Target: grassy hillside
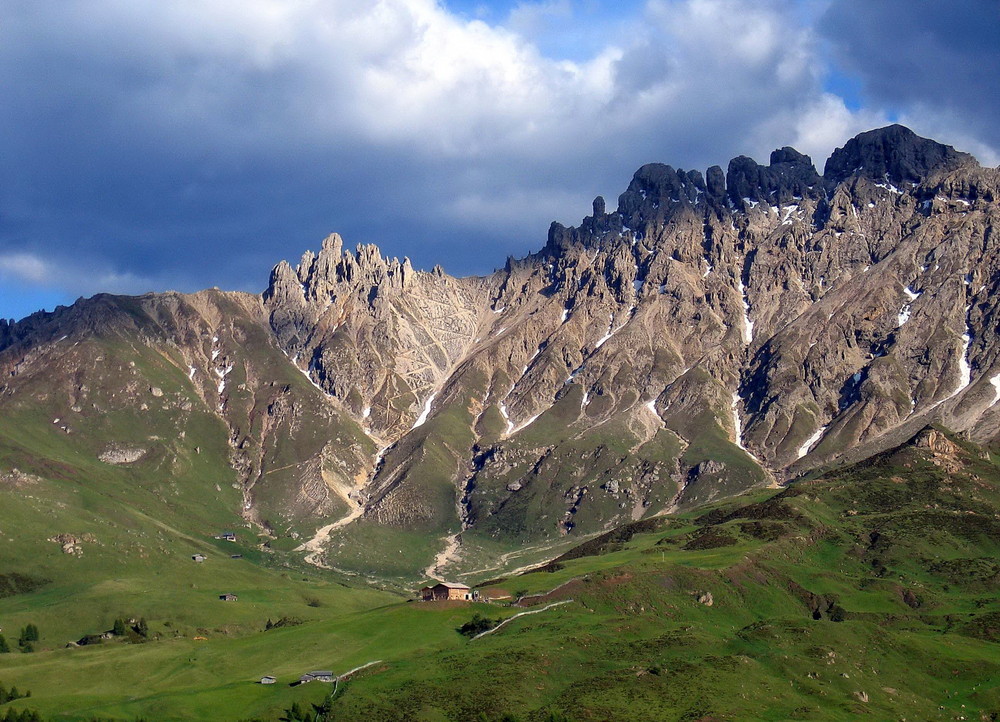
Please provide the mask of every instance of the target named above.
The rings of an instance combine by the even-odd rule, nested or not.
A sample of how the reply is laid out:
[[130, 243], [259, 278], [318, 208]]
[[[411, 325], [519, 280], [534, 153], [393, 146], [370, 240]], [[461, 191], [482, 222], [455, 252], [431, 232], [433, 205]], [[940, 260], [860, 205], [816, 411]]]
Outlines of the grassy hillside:
[[447, 650], [394, 660], [348, 683], [329, 718], [385, 720], [788, 719], [993, 719], [1000, 710], [1000, 562], [1000, 476], [994, 463], [938, 433], [935, 451], [910, 446], [850, 469], [806, 479], [784, 491], [749, 497], [709, 511], [661, 521], [648, 521], [592, 541], [537, 572], [502, 581], [498, 586], [530, 595], [523, 603], [539, 610], [559, 599], [574, 601], [513, 621], [496, 633]]
[[[278, 566], [280, 556], [251, 553], [236, 561], [222, 553], [240, 545], [200, 539], [143, 519], [123, 506], [120, 535], [107, 537], [123, 554], [107, 554], [84, 543], [84, 556], [62, 554], [57, 544], [39, 563], [14, 563], [9, 568], [49, 579], [40, 588], [0, 598], [0, 619], [9, 642], [26, 623], [39, 625], [39, 652], [0, 654], [0, 684], [31, 690], [33, 696], [0, 707], [37, 709], [49, 719], [279, 719], [292, 704], [317, 705], [332, 690], [328, 684], [289, 686], [301, 673], [318, 668], [340, 673], [378, 660], [340, 686], [327, 719], [409, 720], [798, 719], [992, 719], [1000, 710], [1000, 467], [961, 442], [932, 431], [906, 446], [857, 466], [805, 479], [782, 491], [762, 492], [698, 512], [637, 522], [574, 548], [538, 571], [494, 581], [488, 586], [524, 597], [518, 606], [408, 603], [398, 596], [321, 581]], [[120, 614], [147, 617], [153, 642], [62, 648], [72, 636], [108, 629]], [[473, 641], [455, 631], [477, 612], [494, 620], [532, 611]], [[46, 506], [71, 515], [73, 497], [31, 500], [6, 490], [4, 501], [20, 497], [39, 515]], [[181, 553], [142, 558], [126, 544], [148, 545], [158, 532], [163, 546]], [[265, 623], [283, 615], [302, 623], [264, 631]], [[220, 590], [240, 594], [235, 604], [216, 600]], [[202, 565], [187, 559], [194, 549], [210, 555]], [[255, 684], [264, 673], [279, 677], [276, 686]], [[19, 539], [0, 542], [20, 549]]]

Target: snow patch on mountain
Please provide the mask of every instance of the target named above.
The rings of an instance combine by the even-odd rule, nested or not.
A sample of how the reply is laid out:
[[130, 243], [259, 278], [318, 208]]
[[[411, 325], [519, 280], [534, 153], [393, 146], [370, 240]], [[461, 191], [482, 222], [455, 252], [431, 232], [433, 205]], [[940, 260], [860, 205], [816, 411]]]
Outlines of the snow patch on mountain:
[[430, 413], [432, 404], [438, 392], [434, 392], [427, 399], [421, 413], [413, 424], [412, 429], [415, 429], [425, 423]]

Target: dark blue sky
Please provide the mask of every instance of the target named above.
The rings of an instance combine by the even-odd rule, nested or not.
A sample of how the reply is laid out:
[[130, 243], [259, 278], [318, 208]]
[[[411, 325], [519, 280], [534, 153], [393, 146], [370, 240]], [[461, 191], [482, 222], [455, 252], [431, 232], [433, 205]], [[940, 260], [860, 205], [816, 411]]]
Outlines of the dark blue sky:
[[309, 4], [269, 0], [214, 0], [204, 3], [117, 2], [113, 0], [7, 0], [0, 30], [0, 316], [15, 318], [98, 292], [191, 291], [208, 286], [261, 291], [275, 262], [295, 259], [335, 230], [350, 244], [377, 242], [386, 255], [409, 256], [418, 268], [440, 263], [453, 274], [484, 273], [542, 245], [550, 220], [576, 223], [599, 192], [613, 205], [637, 166], [653, 160], [702, 169], [743, 153], [765, 160], [770, 149], [789, 144], [811, 155], [820, 169], [827, 154], [855, 133], [893, 120], [996, 164], [999, 160], [1000, 4], [990, 1], [864, 0], [701, 0], [489, 2], [470, 0], [324, 0]]

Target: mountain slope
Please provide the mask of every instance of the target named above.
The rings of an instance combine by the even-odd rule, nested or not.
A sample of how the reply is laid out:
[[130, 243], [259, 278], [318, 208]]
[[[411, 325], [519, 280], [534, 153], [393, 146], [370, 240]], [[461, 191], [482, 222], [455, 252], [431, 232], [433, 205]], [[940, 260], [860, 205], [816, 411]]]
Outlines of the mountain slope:
[[1000, 479], [995, 462], [981, 458], [977, 448], [928, 427], [907, 443], [855, 466], [803, 480], [778, 493], [757, 494], [703, 513], [638, 523], [588, 543], [538, 572], [500, 581], [499, 586], [527, 594], [522, 604], [536, 612], [456, 649], [393, 660], [349, 683], [327, 719], [475, 719], [567, 720], [612, 719], [688, 720], [891, 719], [991, 719], [1000, 712], [997, 606]]

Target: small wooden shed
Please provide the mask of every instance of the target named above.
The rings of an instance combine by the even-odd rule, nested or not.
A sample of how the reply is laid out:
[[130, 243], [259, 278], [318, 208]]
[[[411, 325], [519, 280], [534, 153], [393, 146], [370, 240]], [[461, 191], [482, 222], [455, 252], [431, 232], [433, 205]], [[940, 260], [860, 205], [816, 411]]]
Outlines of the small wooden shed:
[[219, 599], [223, 601], [230, 602], [234, 602], [238, 601], [237, 595], [230, 593], [224, 593], [226, 594], [219, 595]]

